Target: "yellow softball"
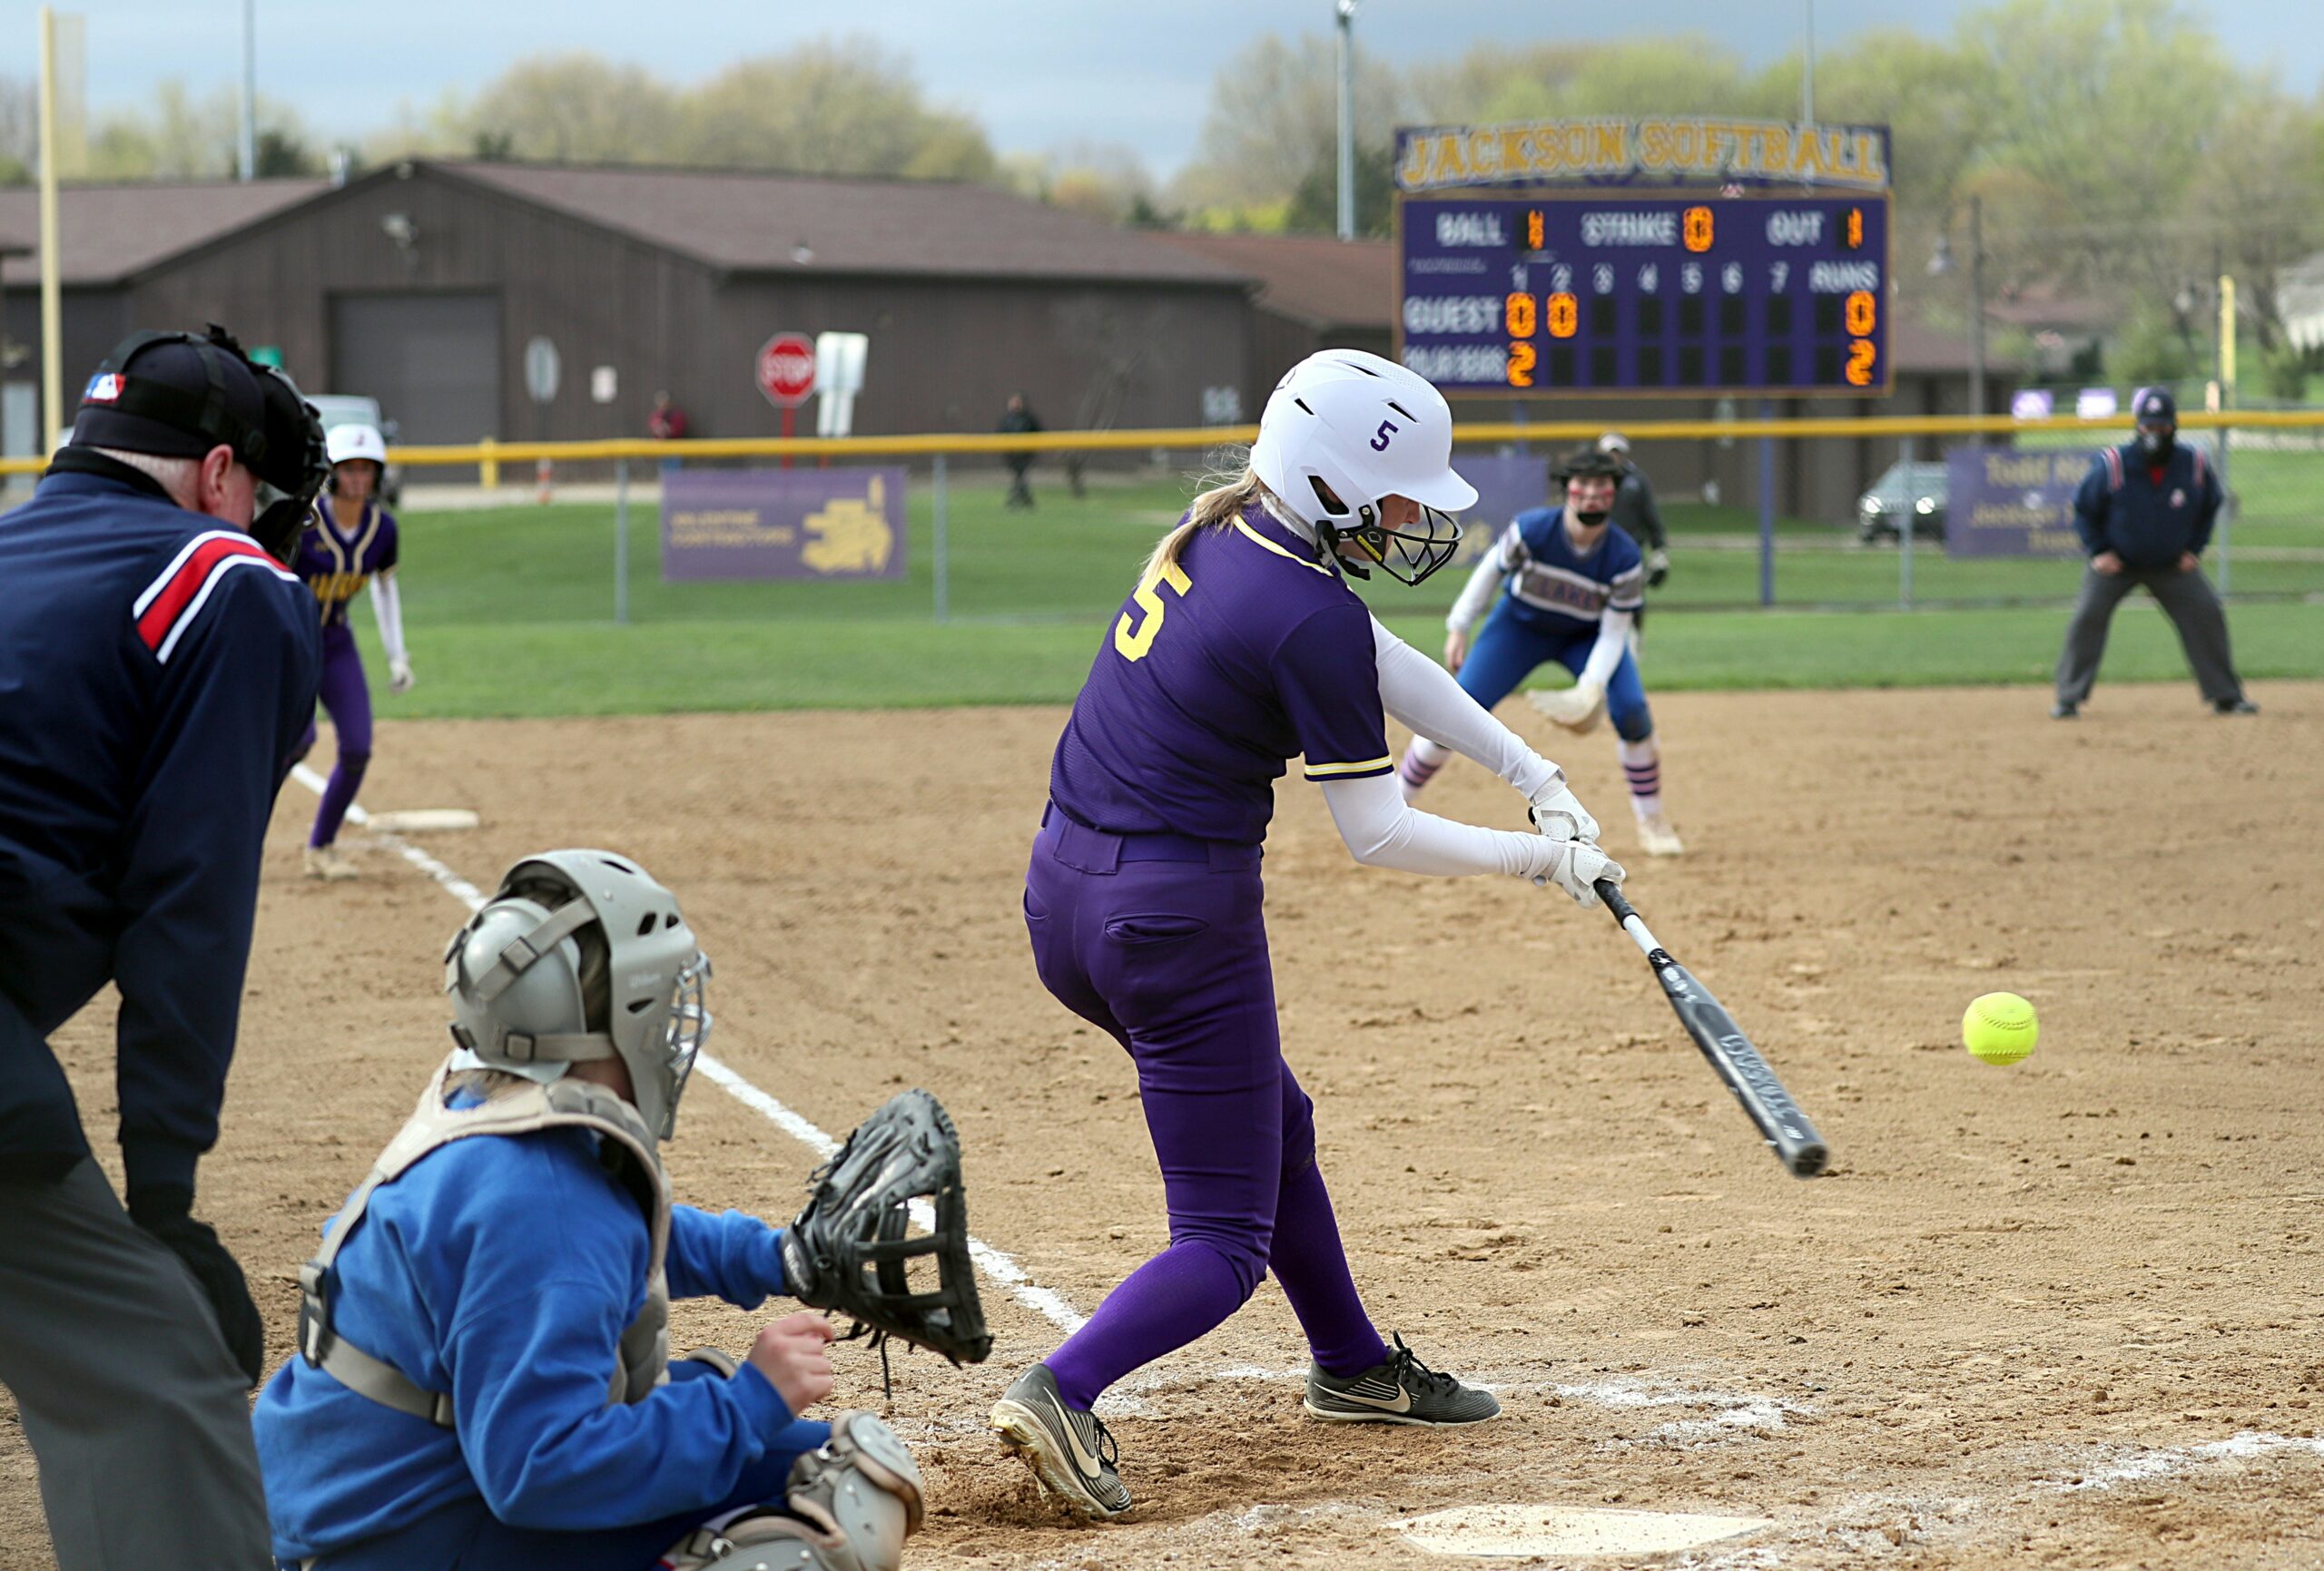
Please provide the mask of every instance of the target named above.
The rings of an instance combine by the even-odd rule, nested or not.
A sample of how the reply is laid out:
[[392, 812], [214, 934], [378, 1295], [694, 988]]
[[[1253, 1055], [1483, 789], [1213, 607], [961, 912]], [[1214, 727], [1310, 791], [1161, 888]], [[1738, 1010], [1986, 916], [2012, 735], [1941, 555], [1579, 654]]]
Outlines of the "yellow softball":
[[1963, 1020], [1963, 1038], [1969, 1052], [1984, 1062], [1998, 1065], [2014, 1065], [2032, 1054], [2037, 1042], [2038, 1027], [2034, 1008], [2025, 998], [2011, 993], [1998, 992], [1981, 996], [1968, 1006]]

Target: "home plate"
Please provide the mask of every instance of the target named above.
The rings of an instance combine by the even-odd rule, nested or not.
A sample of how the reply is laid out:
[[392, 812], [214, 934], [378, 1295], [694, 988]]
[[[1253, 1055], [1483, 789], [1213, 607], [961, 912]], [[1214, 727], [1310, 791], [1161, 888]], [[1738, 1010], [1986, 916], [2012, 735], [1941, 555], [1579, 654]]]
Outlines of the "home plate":
[[1679, 1551], [1740, 1536], [1774, 1525], [1768, 1518], [1590, 1508], [1543, 1505], [1466, 1506], [1397, 1522], [1405, 1540], [1425, 1552], [1458, 1556], [1518, 1557], [1544, 1556], [1649, 1555]]

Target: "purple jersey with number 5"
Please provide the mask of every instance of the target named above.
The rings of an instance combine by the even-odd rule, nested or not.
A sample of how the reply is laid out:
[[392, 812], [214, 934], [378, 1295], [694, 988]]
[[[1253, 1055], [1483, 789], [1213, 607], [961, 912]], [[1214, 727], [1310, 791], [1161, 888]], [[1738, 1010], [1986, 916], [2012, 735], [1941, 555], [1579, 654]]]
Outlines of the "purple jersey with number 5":
[[1384, 774], [1391, 771], [1369, 610], [1309, 545], [1256, 506], [1224, 527], [1196, 530], [1185, 543], [1177, 567], [1137, 587], [1111, 625], [1055, 751], [1050, 789], [1053, 801], [1075, 820], [1116, 833], [1171, 833], [1238, 843], [1261, 842], [1273, 810], [1273, 786], [1291, 757], [1304, 754], [1310, 781]]

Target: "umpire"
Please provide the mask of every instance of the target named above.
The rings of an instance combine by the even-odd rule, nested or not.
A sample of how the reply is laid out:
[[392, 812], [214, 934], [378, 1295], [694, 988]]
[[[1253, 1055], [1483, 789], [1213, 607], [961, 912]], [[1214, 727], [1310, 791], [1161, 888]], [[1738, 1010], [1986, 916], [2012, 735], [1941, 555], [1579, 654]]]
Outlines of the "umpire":
[[1649, 481], [1632, 457], [1629, 437], [1618, 431], [1607, 431], [1598, 439], [1598, 450], [1616, 459], [1621, 469], [1612, 510], [1612, 522], [1632, 538], [1642, 550], [1648, 588], [1660, 588], [1669, 574], [1668, 535]]
[[[262, 1329], [238, 1264], [192, 1210], [198, 1158], [214, 1144], [252, 928], [262, 839], [277, 791], [316, 700], [320, 650], [312, 599], [281, 565], [327, 472], [320, 423], [286, 377], [250, 363], [230, 335], [139, 334], [123, 342], [87, 385], [74, 429], [28, 503], [0, 520], [0, 1375], [18, 1404], [61, 1571], [160, 1566], [245, 1570], [271, 1563], [265, 1512], [244, 1393], [261, 1370]], [[45, 1039], [110, 982], [120, 992], [115, 1065], [126, 1210], [92, 1154], [67, 1077]]]
[[2160, 603], [2177, 632], [2203, 697], [2220, 715], [2254, 713], [2233, 667], [2223, 606], [2201, 570], [2200, 556], [2209, 541], [2223, 497], [2213, 467], [2200, 449], [2176, 444], [2176, 402], [2168, 388], [2143, 388], [2134, 398], [2134, 440], [2099, 452], [2074, 497], [2075, 525], [2090, 556], [2055, 674], [2054, 719], [2073, 720], [2091, 692], [2115, 608], [2136, 587], [2144, 586]]

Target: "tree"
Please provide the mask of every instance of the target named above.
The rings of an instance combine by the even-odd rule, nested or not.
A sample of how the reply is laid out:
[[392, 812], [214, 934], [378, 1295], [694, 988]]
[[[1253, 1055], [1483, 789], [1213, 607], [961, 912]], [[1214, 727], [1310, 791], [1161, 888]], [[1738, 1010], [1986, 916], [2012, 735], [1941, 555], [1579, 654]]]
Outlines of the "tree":
[[929, 108], [904, 57], [865, 37], [811, 42], [785, 54], [740, 61], [685, 96], [676, 149], [677, 162], [717, 166], [781, 169], [811, 172], [986, 182], [997, 180], [1000, 167], [981, 128], [966, 113]]
[[641, 68], [618, 65], [583, 51], [520, 61], [484, 87], [463, 113], [468, 140], [483, 157], [487, 148], [501, 158], [583, 162], [652, 162], [666, 159], [681, 122], [676, 93]]
[[[1222, 67], [1214, 79], [1196, 158], [1179, 176], [1173, 189], [1177, 200], [1188, 206], [1240, 211], [1286, 201], [1320, 159], [1335, 155], [1337, 113], [1336, 44], [1328, 36], [1307, 35], [1288, 44], [1271, 34], [1256, 41]], [[1398, 119], [1404, 97], [1393, 72], [1359, 50], [1354, 64], [1354, 108], [1358, 142], [1376, 144]]]
[[[1353, 188], [1354, 233], [1365, 238], [1384, 238], [1391, 233], [1393, 219], [1394, 178], [1393, 144], [1384, 142], [1369, 148], [1359, 146], [1354, 151]], [[1339, 193], [1336, 149], [1311, 164], [1292, 194], [1285, 227], [1292, 232], [1336, 233]]]

